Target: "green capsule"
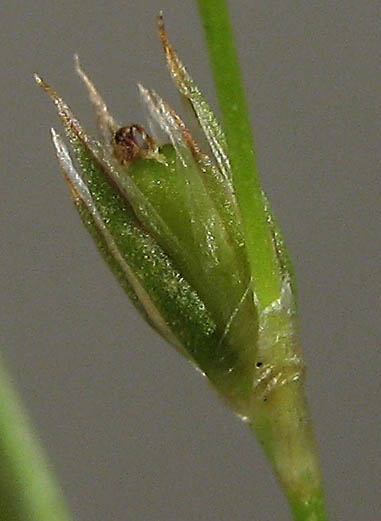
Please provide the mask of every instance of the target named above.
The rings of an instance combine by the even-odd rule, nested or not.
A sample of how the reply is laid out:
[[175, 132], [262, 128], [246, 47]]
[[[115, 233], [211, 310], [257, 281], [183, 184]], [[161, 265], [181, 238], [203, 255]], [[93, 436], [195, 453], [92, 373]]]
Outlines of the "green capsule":
[[[232, 229], [225, 225], [224, 216], [220, 214], [204, 180], [205, 175], [215, 175], [205, 163], [202, 168], [185, 144], [179, 157], [180, 143], [161, 146], [150, 150], [143, 145], [131, 160], [121, 161], [120, 156], [115, 150], [115, 135], [111, 141], [111, 149], [99, 144], [87, 136], [63, 100], [42, 80], [38, 79], [39, 83], [52, 97], [57, 107], [73, 150], [78, 169], [74, 165], [68, 151], [61, 138], [53, 131], [53, 139], [59, 160], [72, 193], [74, 201], [83, 221], [92, 235], [99, 249], [123, 287], [152, 326], [200, 369], [234, 410], [242, 415], [246, 415], [251, 397], [257, 331], [256, 312], [251, 290], [249, 271], [243, 255], [242, 237], [228, 240]], [[128, 149], [123, 156], [129, 159]]]
[[54, 101], [71, 147], [70, 153], [60, 136], [53, 130], [53, 140], [58, 158], [80, 217], [94, 239], [99, 250], [124, 289], [151, 326], [199, 369], [233, 410], [249, 423], [261, 442], [291, 502], [301, 512], [308, 511], [315, 500], [321, 503], [320, 486], [321, 480], [312, 431], [303, 393], [304, 369], [296, 319], [296, 291], [292, 266], [279, 228], [272, 214], [268, 201], [258, 184], [248, 183], [253, 192], [258, 221], [250, 220], [251, 229], [243, 229], [237, 198], [225, 135], [211, 109], [173, 49], [159, 16], [159, 32], [172, 78], [185, 103], [191, 107], [202, 139], [196, 139], [180, 116], [154, 91], [139, 85], [140, 94], [150, 116], [149, 125], [167, 137], [165, 144], [151, 136], [140, 124], [122, 125], [115, 120], [93, 84], [82, 69], [76, 56], [76, 68], [86, 86], [96, 114], [100, 142], [87, 135], [66, 104], [51, 87], [38, 77], [37, 81]]

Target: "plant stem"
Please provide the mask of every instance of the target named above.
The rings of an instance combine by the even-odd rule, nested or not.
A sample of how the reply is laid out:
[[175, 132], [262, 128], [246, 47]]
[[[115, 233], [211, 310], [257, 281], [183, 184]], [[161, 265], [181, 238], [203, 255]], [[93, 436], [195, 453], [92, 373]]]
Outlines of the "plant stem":
[[251, 410], [248, 420], [252, 430], [257, 436], [268, 458], [289, 501], [295, 521], [328, 521], [324, 503], [320, 465], [312, 424], [304, 391], [304, 372], [296, 316], [291, 314], [287, 308], [282, 308], [273, 313], [267, 313], [258, 334], [257, 353], [258, 359], [263, 362], [263, 372], [254, 380]]
[[271, 303], [280, 302], [281, 280], [267, 221], [255, 158], [247, 105], [226, 0], [198, 0], [199, 9], [204, 26], [219, 104], [222, 114], [232, 168], [233, 183], [245, 231], [247, 250], [253, 276], [253, 289], [258, 302], [259, 318], [258, 358], [269, 373], [262, 372], [262, 378], [253, 383], [262, 385], [262, 392], [255, 391], [249, 425], [258, 437], [275, 471], [288, 499], [295, 521], [328, 521], [324, 504], [319, 464], [312, 427], [304, 394], [302, 369], [293, 367], [293, 361], [301, 359], [294, 318], [286, 310], [271, 317]]
[[324, 503], [320, 467], [312, 425], [305, 400], [303, 387], [301, 382], [297, 382], [292, 385], [285, 385], [274, 390], [266, 401], [258, 400], [253, 409], [253, 415], [250, 427], [257, 437], [270, 461], [288, 499], [295, 521], [328, 521]]
[[236, 194], [245, 232], [248, 255], [253, 275], [253, 284], [259, 307], [263, 309], [279, 297], [281, 284], [271, 238], [266, 217], [253, 146], [253, 140], [246, 99], [230, 21], [226, 0], [198, 0], [200, 13], [204, 26], [219, 104], [222, 114], [232, 170], [233, 183]]
[[69, 521], [70, 517], [63, 502], [62, 495], [53, 477], [40, 447], [39, 443], [30, 426], [29, 422], [3, 366], [0, 363], [0, 458], [1, 462], [0, 471], [0, 515], [1, 521]]

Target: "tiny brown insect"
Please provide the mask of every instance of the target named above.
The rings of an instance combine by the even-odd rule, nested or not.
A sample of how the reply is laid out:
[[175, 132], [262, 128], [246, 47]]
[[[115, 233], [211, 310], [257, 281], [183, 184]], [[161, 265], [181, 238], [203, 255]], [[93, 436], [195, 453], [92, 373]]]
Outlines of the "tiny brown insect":
[[157, 146], [154, 141], [140, 125], [134, 124], [133, 125], [121, 127], [115, 134], [113, 138], [112, 143], [114, 154], [118, 161], [123, 165], [127, 165], [139, 157], [144, 157], [157, 150]]

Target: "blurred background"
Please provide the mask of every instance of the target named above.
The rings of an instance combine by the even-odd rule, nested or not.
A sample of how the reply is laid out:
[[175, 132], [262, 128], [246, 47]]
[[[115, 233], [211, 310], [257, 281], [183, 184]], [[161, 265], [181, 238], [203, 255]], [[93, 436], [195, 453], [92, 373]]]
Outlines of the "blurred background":
[[[171, 39], [194, 78], [215, 107], [216, 101], [196, 5], [191, 1], [34, 1], [4, 0], [0, 7], [0, 21], [1, 193], [1, 350], [77, 521], [193, 521], [201, 519], [211, 521], [286, 521], [289, 517], [286, 504], [261, 451], [248, 429], [226, 409], [199, 374], [150, 330], [134, 310], [101, 259], [75, 211], [55, 159], [49, 128], [61, 128], [51, 102], [35, 85], [31, 74], [37, 71], [63, 95], [88, 130], [95, 130], [85, 90], [73, 70], [73, 54], [78, 51], [84, 68], [94, 80], [121, 123], [144, 123], [136, 86], [137, 81], [155, 89], [176, 107], [182, 109], [167, 73], [155, 27], [155, 16], [163, 8]], [[331, 520], [376, 520], [379, 495], [375, 469], [380, 456], [377, 394], [380, 378], [380, 286], [381, 282], [379, 128], [379, 36], [380, 6], [376, 0], [353, 1], [235, 0], [230, 3], [248, 94], [262, 181], [286, 236], [295, 265], [299, 286], [303, 344], [308, 366], [307, 390], [320, 446]]]

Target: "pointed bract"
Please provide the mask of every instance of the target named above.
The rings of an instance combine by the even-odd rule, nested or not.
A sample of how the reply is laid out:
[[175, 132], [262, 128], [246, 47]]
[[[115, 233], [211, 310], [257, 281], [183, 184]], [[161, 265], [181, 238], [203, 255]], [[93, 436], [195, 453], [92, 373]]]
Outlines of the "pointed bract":
[[109, 112], [106, 104], [97, 90], [94, 84], [83, 70], [80, 64], [79, 56], [76, 53], [74, 57], [76, 70], [78, 74], [84, 83], [88, 91], [90, 101], [92, 104], [96, 115], [97, 125], [104, 146], [111, 147], [111, 140], [116, 131], [120, 128], [120, 126]]
[[170, 42], [165, 28], [162, 13], [158, 18], [158, 27], [160, 36], [167, 60], [169, 70], [174, 81], [179, 91], [190, 103], [204, 132], [216, 162], [227, 183], [231, 186], [231, 173], [226, 140], [225, 136], [222, 129], [213, 112], [197, 86], [194, 82], [184, 66], [179, 59], [176, 52]]

